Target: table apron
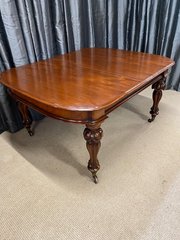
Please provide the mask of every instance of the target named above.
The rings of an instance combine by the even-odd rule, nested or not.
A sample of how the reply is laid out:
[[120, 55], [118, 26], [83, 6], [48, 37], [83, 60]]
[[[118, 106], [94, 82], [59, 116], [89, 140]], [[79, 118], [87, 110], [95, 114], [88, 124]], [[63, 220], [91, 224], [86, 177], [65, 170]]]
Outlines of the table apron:
[[163, 78], [165, 78], [167, 75], [167, 71], [166, 71], [162, 73], [148, 82], [144, 85], [137, 89], [136, 89], [132, 92], [128, 94], [113, 105], [109, 107], [105, 110], [105, 114], [108, 114], [121, 105], [127, 101], [131, 98], [139, 93], [151, 85], [152, 85], [157, 82]]

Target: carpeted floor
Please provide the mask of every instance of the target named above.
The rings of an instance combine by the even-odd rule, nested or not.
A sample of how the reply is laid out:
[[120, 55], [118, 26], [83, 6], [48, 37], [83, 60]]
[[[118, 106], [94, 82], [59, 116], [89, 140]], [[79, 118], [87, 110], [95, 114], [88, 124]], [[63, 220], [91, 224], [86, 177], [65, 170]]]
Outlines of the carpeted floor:
[[99, 182], [96, 186], [91, 180], [91, 176], [86, 168], [87, 162], [89, 158], [82, 135], [84, 126], [66, 123], [48, 118], [34, 125], [35, 133], [34, 137], [29, 137], [24, 129], [15, 134], [3, 133], [0, 137], [0, 240], [139, 240], [180, 240], [180, 93], [173, 91], [165, 91], [160, 106], [160, 114], [152, 124], [147, 122], [149, 109], [152, 105], [151, 90], [149, 89], [133, 98], [109, 115], [109, 119], [102, 125], [104, 132], [99, 158], [101, 165], [101, 169], [98, 174]]

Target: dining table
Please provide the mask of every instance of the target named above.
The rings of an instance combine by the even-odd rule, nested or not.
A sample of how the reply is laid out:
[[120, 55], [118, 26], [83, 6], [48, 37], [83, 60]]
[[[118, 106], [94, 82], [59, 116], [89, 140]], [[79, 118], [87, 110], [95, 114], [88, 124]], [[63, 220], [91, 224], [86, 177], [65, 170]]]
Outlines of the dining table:
[[[21, 114], [23, 123], [31, 137], [34, 134], [31, 127], [32, 121], [29, 108], [36, 110], [45, 115], [53, 118], [72, 123], [80, 124], [84, 124], [85, 128], [83, 134], [89, 154], [88, 169], [92, 174], [93, 180], [96, 184], [98, 181], [97, 173], [100, 168], [100, 164], [98, 158], [98, 154], [101, 144], [101, 140], [103, 136], [102, 123], [107, 119], [109, 114], [121, 105], [146, 88], [151, 85], [153, 90], [152, 99], [152, 106], [150, 110], [150, 117], [147, 121], [152, 122], [159, 113], [159, 103], [162, 96], [162, 92], [165, 88], [168, 71], [174, 64], [174, 61], [167, 57], [148, 53], [131, 51], [109, 48], [84, 48], [79, 50], [55, 56], [51, 58], [9, 69], [0, 74], [0, 82], [8, 88], [10, 94], [16, 101]], [[113, 151], [113, 142], [111, 142], [111, 147]], [[144, 104], [142, 100], [141, 104]]]

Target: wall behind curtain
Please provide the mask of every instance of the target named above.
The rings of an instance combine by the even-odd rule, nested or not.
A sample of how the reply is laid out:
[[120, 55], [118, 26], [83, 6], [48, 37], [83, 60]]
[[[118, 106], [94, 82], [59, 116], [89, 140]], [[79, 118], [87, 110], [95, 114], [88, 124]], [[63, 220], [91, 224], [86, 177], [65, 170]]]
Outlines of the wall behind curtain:
[[[77, 0], [0, 0], [0, 71], [32, 62], [51, 57], [57, 54], [62, 54], [85, 47], [110, 47], [129, 50], [140, 51], [164, 55], [172, 58], [177, 62], [170, 73], [167, 83], [167, 89], [180, 90], [180, 0]], [[19, 113], [17, 109], [16, 105], [7, 93], [7, 89], [0, 85], [0, 132], [7, 130], [13, 132], [22, 127]], [[35, 119], [40, 117], [36, 112], [31, 113]]]

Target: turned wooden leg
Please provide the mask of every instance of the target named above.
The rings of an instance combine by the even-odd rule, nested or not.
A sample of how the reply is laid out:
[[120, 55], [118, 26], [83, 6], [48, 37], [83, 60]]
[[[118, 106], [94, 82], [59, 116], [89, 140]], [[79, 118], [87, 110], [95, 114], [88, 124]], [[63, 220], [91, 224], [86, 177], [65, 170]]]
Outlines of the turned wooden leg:
[[166, 78], [164, 76], [162, 79], [152, 85], [152, 89], [154, 89], [153, 94], [153, 106], [152, 106], [150, 111], [151, 117], [151, 118], [147, 120], [150, 122], [154, 121], [155, 117], [159, 114], [159, 108], [158, 106], [160, 101], [162, 97], [162, 90], [164, 90], [165, 86], [165, 82]]
[[101, 124], [100, 123], [98, 124], [86, 124], [86, 127], [84, 131], [84, 137], [86, 141], [86, 145], [90, 156], [90, 159], [88, 163], [88, 169], [92, 174], [95, 183], [99, 182], [96, 174], [99, 169], [100, 169], [100, 165], [97, 157], [99, 149], [101, 145], [101, 143], [100, 141], [103, 135], [103, 131], [100, 127]]
[[20, 102], [18, 102], [18, 106], [19, 110], [21, 113], [23, 120], [23, 124], [27, 130], [29, 135], [32, 136], [33, 136], [33, 131], [31, 129], [31, 125], [32, 121], [30, 116], [29, 113], [27, 105], [24, 104]]

